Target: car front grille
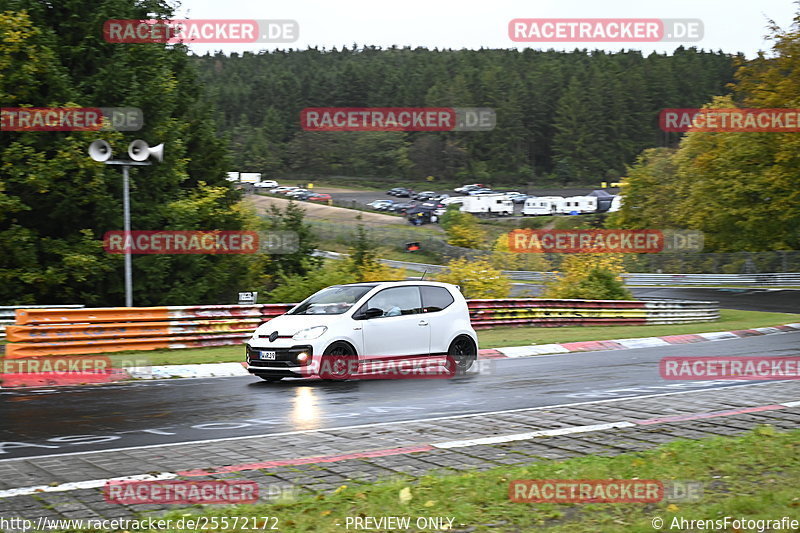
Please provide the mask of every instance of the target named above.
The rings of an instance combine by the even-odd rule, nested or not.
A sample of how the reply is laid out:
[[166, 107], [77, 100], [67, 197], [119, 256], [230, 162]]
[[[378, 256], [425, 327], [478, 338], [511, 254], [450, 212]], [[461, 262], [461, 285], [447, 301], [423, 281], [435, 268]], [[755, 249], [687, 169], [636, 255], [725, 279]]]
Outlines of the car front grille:
[[[297, 346], [293, 346], [289, 348], [251, 348], [248, 344], [247, 349], [247, 362], [250, 366], [257, 367], [287, 368], [304, 366], [296, 361], [296, 357], [299, 353], [305, 352], [313, 356], [312, 347], [307, 345]], [[261, 359], [259, 354], [263, 351], [275, 351], [275, 359]], [[306, 365], [310, 363], [311, 359], [309, 359]]]

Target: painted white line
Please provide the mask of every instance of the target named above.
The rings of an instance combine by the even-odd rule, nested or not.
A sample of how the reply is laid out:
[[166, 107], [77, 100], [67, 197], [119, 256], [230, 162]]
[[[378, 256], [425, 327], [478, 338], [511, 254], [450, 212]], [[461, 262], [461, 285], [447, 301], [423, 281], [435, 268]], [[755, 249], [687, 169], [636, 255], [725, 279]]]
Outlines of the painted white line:
[[353, 429], [358, 429], [396, 425], [406, 425], [413, 422], [420, 423], [497, 415], [530, 411], [550, 410], [555, 408], [602, 404], [613, 402], [705, 392], [731, 388], [767, 386], [786, 381], [765, 381], [757, 383], [744, 383], [740, 385], [732, 385], [663, 393], [615, 398], [533, 407], [455, 415], [418, 419], [409, 419], [397, 421], [361, 424], [324, 428], [232, 437], [148, 445], [63, 453], [4, 459], [0, 459], [0, 463], [29, 460], [107, 453], [113, 453], [136, 450], [236, 441], [260, 438], [320, 433]]
[[786, 402], [779, 404], [785, 407], [800, 407], [800, 401], [795, 401], [791, 402]]
[[759, 332], [763, 334], [766, 334], [781, 333], [782, 331], [774, 327], [762, 327], [760, 328], [753, 328], [754, 330]]
[[525, 357], [532, 356], [537, 354], [537, 352], [533, 346], [520, 346], [518, 347], [513, 347], [497, 348], [497, 350], [506, 356], [510, 358]]
[[531, 355], [548, 354], [555, 354], [572, 353], [571, 351], [564, 347], [560, 344], [545, 344], [543, 345], [536, 345], [525, 347], [531, 350]]
[[190, 378], [224, 377], [243, 376], [250, 375], [243, 365], [237, 362], [230, 362], [228, 363], [173, 365], [157, 366], [127, 369], [132, 377], [142, 379], [161, 379], [173, 377]]
[[445, 449], [464, 447], [488, 444], [496, 444], [524, 440], [528, 440], [537, 437], [556, 436], [587, 432], [602, 431], [617, 428], [635, 427], [635, 424], [629, 422], [622, 421], [616, 422], [592, 425], [579, 426], [549, 430], [541, 430], [523, 433], [497, 436], [482, 438], [450, 441], [438, 443], [431, 443], [433, 447]]
[[730, 332], [711, 332], [707, 333], [701, 333], [695, 334], [710, 341], [718, 340], [731, 339], [740, 339], [740, 337]]
[[644, 338], [638, 338], [620, 339], [613, 341], [629, 349], [669, 346], [673, 345], [658, 337], [646, 337]]
[[86, 481], [65, 483], [56, 486], [44, 485], [24, 487], [4, 490], [0, 490], [0, 499], [18, 496], [24, 496], [43, 493], [62, 492], [66, 492], [75, 490], [99, 488], [104, 487], [108, 482], [115, 481], [156, 481], [174, 479], [178, 477], [175, 473], [161, 473], [157, 475], [150, 475], [150, 474], [91, 480]]

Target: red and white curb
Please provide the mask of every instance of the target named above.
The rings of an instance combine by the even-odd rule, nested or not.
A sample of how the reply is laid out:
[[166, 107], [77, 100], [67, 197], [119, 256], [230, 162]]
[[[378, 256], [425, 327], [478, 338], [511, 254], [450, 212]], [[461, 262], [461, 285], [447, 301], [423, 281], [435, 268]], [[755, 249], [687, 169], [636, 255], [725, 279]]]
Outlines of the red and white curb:
[[[188, 477], [198, 477], [300, 465], [330, 463], [355, 459], [364, 459], [433, 451], [437, 449], [451, 449], [475, 446], [500, 444], [542, 437], [551, 437], [609, 430], [721, 417], [800, 407], [800, 400], [777, 404], [720, 411], [705, 412], [640, 420], [623, 421], [553, 429], [487, 437], [421, 444], [417, 445], [339, 454], [257, 462], [211, 468], [171, 472], [166, 472], [64, 483], [59, 485], [40, 485], [0, 490], [0, 499], [13, 497], [55, 492], [67, 492], [77, 490], [102, 488], [111, 482], [171, 480]], [[448, 418], [462, 418], [484, 414], [462, 415]], [[101, 451], [89, 453], [104, 453]]]
[[514, 358], [550, 354], [643, 348], [657, 347], [711, 341], [735, 339], [748, 337], [800, 331], [800, 322], [772, 327], [754, 328], [754, 329], [667, 336], [576, 342], [500, 348], [480, 351], [480, 358]]

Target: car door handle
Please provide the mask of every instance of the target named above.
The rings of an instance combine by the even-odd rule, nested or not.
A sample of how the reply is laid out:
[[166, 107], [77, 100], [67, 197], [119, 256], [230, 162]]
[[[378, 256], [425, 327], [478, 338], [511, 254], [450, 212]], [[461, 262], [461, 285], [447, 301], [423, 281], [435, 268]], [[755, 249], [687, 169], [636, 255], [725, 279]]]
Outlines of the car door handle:
[[428, 325], [428, 321], [424, 320], [420, 320], [418, 324], [420, 326], [426, 326]]

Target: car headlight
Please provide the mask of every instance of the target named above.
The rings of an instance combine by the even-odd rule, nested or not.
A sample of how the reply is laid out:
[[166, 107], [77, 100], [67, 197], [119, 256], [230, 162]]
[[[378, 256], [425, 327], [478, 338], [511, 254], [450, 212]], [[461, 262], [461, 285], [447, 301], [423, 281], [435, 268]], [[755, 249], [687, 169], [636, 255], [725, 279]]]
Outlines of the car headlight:
[[309, 340], [318, 338], [326, 332], [328, 328], [325, 326], [317, 326], [305, 329], [298, 332], [292, 337], [295, 340]]

